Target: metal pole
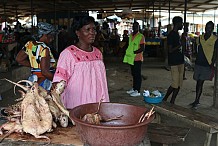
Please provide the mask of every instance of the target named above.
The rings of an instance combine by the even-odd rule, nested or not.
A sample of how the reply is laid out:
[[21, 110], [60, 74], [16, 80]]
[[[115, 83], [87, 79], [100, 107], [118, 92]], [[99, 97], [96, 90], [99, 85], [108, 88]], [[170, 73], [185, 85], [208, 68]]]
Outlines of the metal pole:
[[195, 14], [193, 12], [193, 32], [196, 32], [195, 27], [194, 20], [194, 16]]
[[[58, 24], [56, 24], [56, 0], [54, 0], [54, 25], [56, 28], [57, 29], [58, 28]], [[54, 47], [58, 53], [58, 33], [56, 33], [55, 40]]]
[[6, 13], [6, 5], [5, 1], [3, 5], [4, 9], [4, 15], [5, 27], [5, 34], [7, 34], [7, 25], [6, 20], [7, 22]]
[[32, 18], [31, 23], [32, 26], [31, 33], [33, 36], [33, 0], [31, 0], [31, 20]]
[[56, 0], [54, 0], [54, 25], [56, 25]]
[[170, 0], [169, 0], [169, 4], [168, 11], [169, 16], [168, 17], [168, 24], [170, 24]]
[[[185, 37], [187, 37], [187, 32], [188, 34], [187, 27], [188, 27], [186, 22], [186, 18], [187, 6], [187, 0], [185, 0], [184, 14], [184, 29], [183, 34], [184, 32]], [[185, 45], [184, 45], [183, 51], [184, 49], [184, 52], [187, 48], [187, 45]], [[185, 44], [188, 43], [187, 42], [186, 38], [185, 40]]]
[[169, 14], [168, 19], [168, 23], [167, 32], [168, 34], [171, 28], [170, 27], [170, 0], [169, 1], [168, 14]]
[[214, 8], [214, 25], [215, 23], [215, 15], [216, 13]]
[[187, 7], [187, 0], [185, 0], [184, 15], [184, 22], [185, 26], [184, 24], [184, 30], [188, 29], [187, 28], [186, 23], [186, 19]]
[[17, 23], [18, 19], [18, 14], [17, 10], [18, 6], [16, 4], [15, 9], [16, 21]]
[[153, 4], [153, 31], [154, 29], [154, 18], [155, 20], [154, 15], [154, 1]]
[[161, 31], [161, 0], [159, 0], [159, 17], [158, 30], [158, 37], [160, 37]]
[[204, 11], [202, 14], [202, 34], [204, 29], [203, 26], [203, 19]]

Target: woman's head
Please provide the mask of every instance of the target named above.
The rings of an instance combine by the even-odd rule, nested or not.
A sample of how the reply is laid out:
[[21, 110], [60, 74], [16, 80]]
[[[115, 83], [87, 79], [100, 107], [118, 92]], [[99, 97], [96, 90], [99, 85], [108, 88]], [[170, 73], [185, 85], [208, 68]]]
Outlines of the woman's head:
[[205, 32], [207, 34], [212, 34], [212, 33], [214, 29], [214, 23], [211, 21], [210, 21], [206, 23]]
[[95, 22], [94, 18], [90, 16], [79, 16], [81, 17], [76, 17], [73, 22], [72, 24], [73, 36], [75, 40], [75, 43], [79, 42], [88, 43], [92, 44], [94, 41], [96, 33], [96, 29]]
[[45, 22], [39, 22], [37, 26], [38, 28], [38, 37], [40, 41], [42, 41], [47, 44], [51, 43], [54, 39], [54, 36], [56, 32], [56, 30], [53, 25], [50, 24]]

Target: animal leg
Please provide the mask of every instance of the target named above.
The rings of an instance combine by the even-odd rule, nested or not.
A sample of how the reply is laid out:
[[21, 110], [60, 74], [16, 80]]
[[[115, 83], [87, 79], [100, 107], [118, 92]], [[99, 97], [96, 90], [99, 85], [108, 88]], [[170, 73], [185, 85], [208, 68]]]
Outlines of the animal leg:
[[50, 138], [46, 136], [41, 136], [43, 135], [39, 136], [41, 135], [34, 135], [34, 137], [38, 139], [43, 139], [41, 138], [46, 139], [49, 141], [46, 145], [49, 145], [51, 142]]

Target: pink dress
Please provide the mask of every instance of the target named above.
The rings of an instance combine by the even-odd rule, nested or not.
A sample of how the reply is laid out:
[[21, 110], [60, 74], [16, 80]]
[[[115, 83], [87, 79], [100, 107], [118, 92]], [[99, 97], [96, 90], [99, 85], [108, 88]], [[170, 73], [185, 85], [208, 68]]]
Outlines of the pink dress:
[[88, 103], [99, 102], [103, 98], [103, 102], [109, 102], [109, 98], [108, 91], [105, 67], [102, 58], [102, 53], [98, 49], [94, 47], [92, 52], [87, 52], [80, 49], [73, 45], [62, 51], [58, 60], [57, 68], [52, 82], [58, 82], [62, 80], [66, 80], [66, 87], [64, 91], [61, 96], [63, 103], [67, 109], [71, 109], [79, 105]]

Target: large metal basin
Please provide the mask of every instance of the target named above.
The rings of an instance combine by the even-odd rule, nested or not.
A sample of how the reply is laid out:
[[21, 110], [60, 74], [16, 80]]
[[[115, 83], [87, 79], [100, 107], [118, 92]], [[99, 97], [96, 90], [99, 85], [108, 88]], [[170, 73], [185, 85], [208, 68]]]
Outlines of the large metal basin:
[[75, 121], [77, 131], [80, 136], [82, 141], [87, 145], [92, 146], [134, 146], [142, 142], [145, 137], [147, 133], [147, 124], [151, 122], [154, 118], [154, 114], [148, 119], [143, 122], [138, 124], [138, 121], [141, 115], [147, 110], [145, 107], [141, 107], [132, 105], [113, 103], [101, 103], [99, 114], [105, 119], [111, 118], [122, 115], [124, 116], [119, 120], [115, 120], [108, 122], [101, 123], [100, 125], [95, 125], [84, 122], [80, 119], [86, 114], [96, 112], [98, 107], [98, 103], [89, 103], [91, 104], [86, 104], [78, 106], [70, 110], [70, 114], [71, 118]]

